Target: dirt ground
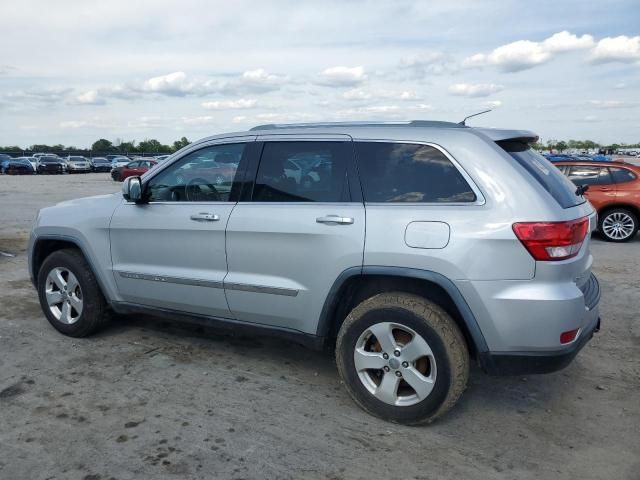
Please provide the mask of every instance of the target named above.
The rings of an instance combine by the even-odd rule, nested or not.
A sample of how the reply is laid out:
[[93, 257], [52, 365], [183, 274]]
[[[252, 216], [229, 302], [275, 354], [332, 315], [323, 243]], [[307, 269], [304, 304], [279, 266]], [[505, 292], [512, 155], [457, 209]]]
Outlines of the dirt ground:
[[106, 330], [88, 339], [71, 339], [58, 334], [44, 319], [26, 270], [25, 238], [38, 208], [66, 199], [118, 190], [107, 174], [14, 177], [0, 176], [0, 251], [10, 251], [15, 257], [0, 256], [0, 479], [140, 479], [144, 478], [289, 479], [310, 478], [483, 479], [640, 479], [640, 236], [626, 245], [593, 240], [594, 270], [601, 281], [603, 328], [565, 371], [542, 376], [491, 378], [475, 368], [463, 398], [454, 410], [432, 426], [408, 428], [387, 423], [367, 415], [352, 402], [341, 385], [332, 355], [310, 351], [282, 340], [241, 336], [144, 317], [120, 317]]

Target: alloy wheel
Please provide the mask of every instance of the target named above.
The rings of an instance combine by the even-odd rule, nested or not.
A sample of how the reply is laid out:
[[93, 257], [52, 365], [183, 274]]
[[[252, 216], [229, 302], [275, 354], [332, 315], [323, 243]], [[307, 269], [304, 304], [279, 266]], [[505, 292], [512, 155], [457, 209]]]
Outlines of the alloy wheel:
[[367, 390], [382, 402], [396, 406], [409, 406], [420, 402], [429, 396], [434, 386], [437, 374], [435, 357], [427, 341], [410, 327], [388, 321], [372, 325], [363, 332], [357, 340], [354, 355], [354, 361], [359, 379]]
[[83, 308], [83, 299], [82, 290], [76, 276], [68, 269], [62, 267], [58, 267], [51, 270], [47, 277], [45, 285], [45, 295], [50, 311], [57, 320], [65, 324], [73, 324], [80, 318]]
[[635, 223], [632, 217], [626, 213], [617, 211], [619, 212], [614, 212], [606, 216], [603, 220], [602, 225], [603, 233], [608, 237], [617, 240], [623, 240], [631, 236], [635, 230]]

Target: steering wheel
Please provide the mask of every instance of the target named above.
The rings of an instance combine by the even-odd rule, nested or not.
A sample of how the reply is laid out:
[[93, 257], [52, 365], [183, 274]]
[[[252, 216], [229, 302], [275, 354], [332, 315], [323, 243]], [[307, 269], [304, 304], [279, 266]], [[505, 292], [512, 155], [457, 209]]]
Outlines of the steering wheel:
[[[220, 195], [216, 188], [204, 178], [199, 177], [191, 180], [185, 185], [185, 197], [187, 201], [220, 201], [221, 199]], [[209, 192], [203, 192], [200, 185], [208, 186]]]

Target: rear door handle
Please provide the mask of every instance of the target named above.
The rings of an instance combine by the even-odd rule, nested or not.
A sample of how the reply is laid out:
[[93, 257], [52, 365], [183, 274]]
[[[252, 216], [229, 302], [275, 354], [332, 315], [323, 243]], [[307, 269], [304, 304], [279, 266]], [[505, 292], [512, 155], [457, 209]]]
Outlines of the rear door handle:
[[219, 221], [220, 217], [217, 215], [212, 213], [206, 212], [202, 212], [200, 213], [191, 215], [190, 218], [192, 220], [202, 222], [208, 222]]
[[349, 225], [354, 223], [354, 218], [350, 217], [344, 217], [337, 215], [329, 215], [325, 216], [316, 218], [316, 223], [332, 224]]

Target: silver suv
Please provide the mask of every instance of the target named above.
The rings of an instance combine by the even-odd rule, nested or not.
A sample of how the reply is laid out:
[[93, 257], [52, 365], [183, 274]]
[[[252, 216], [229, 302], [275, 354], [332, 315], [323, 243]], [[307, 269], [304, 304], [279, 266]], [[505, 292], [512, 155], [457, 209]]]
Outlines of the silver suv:
[[590, 236], [597, 222], [593, 208], [555, 167], [529, 147], [538, 138], [532, 132], [473, 128], [446, 122], [413, 121], [401, 123], [265, 125], [246, 132], [213, 136], [189, 145], [141, 177], [127, 178], [120, 194], [79, 199], [39, 211], [30, 239], [30, 272], [47, 320], [60, 332], [76, 337], [88, 335], [102, 325], [109, 311], [154, 315], [287, 336], [315, 348], [334, 347], [338, 370], [351, 396], [364, 410], [391, 421], [412, 424], [432, 422], [455, 404], [466, 387], [471, 360], [489, 374], [525, 374], [549, 372], [565, 367], [599, 328], [599, 285], [591, 271]]

